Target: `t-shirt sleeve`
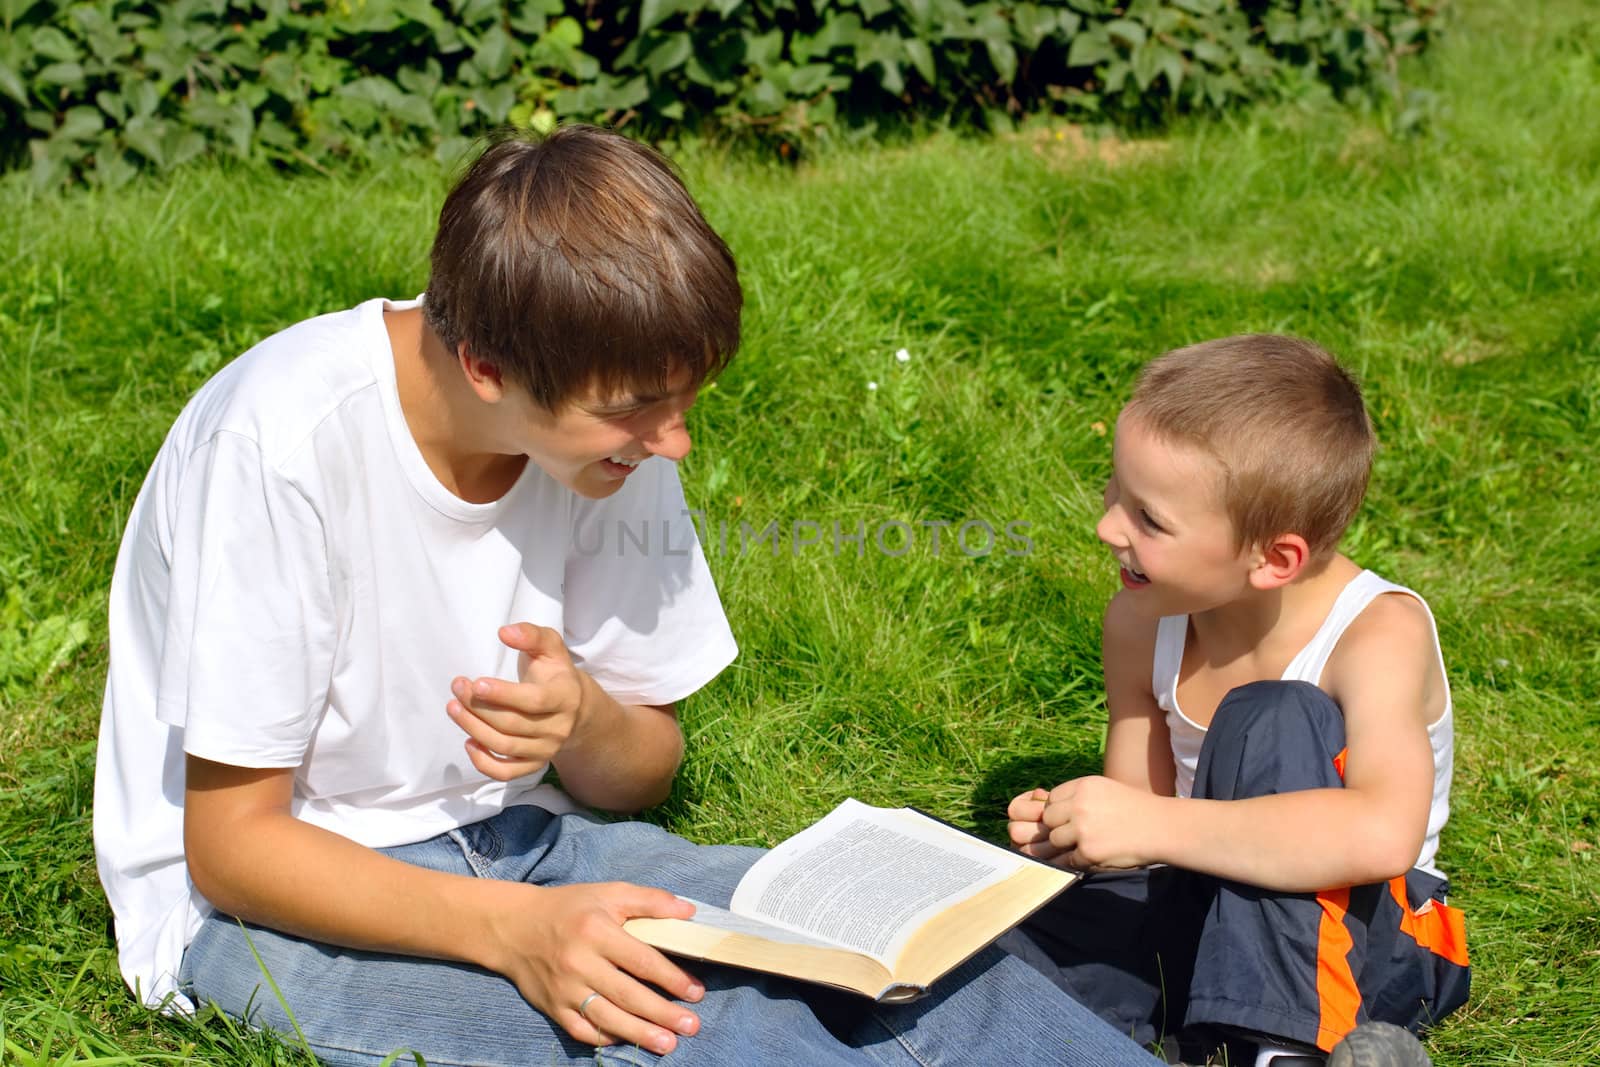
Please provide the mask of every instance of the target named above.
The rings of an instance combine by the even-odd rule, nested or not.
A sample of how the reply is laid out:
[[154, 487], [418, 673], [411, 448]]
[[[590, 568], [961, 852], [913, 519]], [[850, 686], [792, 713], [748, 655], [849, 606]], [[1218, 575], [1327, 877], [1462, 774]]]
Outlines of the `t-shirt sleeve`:
[[579, 502], [574, 511], [574, 528], [564, 581], [564, 638], [575, 660], [610, 696], [627, 703], [658, 705], [679, 701], [707, 683], [735, 658], [738, 649], [725, 617], [673, 464], [656, 456], [644, 462], [617, 493], [603, 500]]
[[188, 459], [172, 508], [166, 623], [160, 655], [156, 713], [161, 720], [183, 730], [183, 750], [205, 759], [246, 767], [293, 767], [302, 763], [327, 699], [335, 642], [333, 599], [321, 521], [299, 490], [265, 465], [255, 442], [223, 431], [197, 447]]

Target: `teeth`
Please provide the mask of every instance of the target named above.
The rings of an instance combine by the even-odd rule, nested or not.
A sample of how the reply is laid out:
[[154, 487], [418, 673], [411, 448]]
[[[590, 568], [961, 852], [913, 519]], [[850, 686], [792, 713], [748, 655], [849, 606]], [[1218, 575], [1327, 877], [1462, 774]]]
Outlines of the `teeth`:
[[643, 459], [627, 459], [619, 455], [615, 455], [609, 458], [612, 462], [629, 467], [636, 467]]

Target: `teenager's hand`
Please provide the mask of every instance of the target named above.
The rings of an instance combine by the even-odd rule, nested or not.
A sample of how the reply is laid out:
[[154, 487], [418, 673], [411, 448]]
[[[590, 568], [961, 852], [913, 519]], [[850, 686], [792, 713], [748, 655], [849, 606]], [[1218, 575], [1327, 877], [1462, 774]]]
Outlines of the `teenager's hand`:
[[1079, 869], [1129, 869], [1156, 862], [1158, 858], [1146, 854], [1141, 845], [1145, 829], [1160, 815], [1152, 809], [1164, 799], [1104, 776], [1090, 776], [1062, 783], [1049, 792], [1041, 814], [1041, 824], [1047, 832], [1046, 846], [1023, 847], [1026, 853], [1057, 864]]
[[678, 999], [696, 1003], [704, 994], [704, 987], [656, 949], [625, 933], [621, 924], [633, 917], [689, 918], [695, 908], [667, 891], [623, 883], [581, 884], [557, 887], [538, 887], [502, 882], [508, 905], [494, 909], [492, 938], [505, 954], [492, 965], [516, 985], [522, 996], [578, 1041], [593, 1045], [636, 1045], [664, 1056], [676, 1047], [678, 1037], [694, 1035], [701, 1024], [697, 1014], [657, 993], [657, 988]]
[[468, 736], [466, 748], [473, 765], [489, 778], [505, 781], [537, 771], [550, 762], [579, 727], [584, 701], [584, 682], [557, 630], [524, 623], [502, 627], [498, 635], [504, 644], [519, 651], [519, 679], [514, 682], [496, 678], [454, 678], [447, 713]]

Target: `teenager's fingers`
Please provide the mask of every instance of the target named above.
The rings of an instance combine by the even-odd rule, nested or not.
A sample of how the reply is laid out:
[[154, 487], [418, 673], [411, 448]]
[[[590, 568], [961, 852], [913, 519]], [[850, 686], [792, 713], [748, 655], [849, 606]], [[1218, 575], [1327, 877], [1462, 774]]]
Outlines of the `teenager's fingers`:
[[[458, 727], [487, 751], [506, 758], [547, 762], [560, 750], [567, 737], [565, 731], [539, 730], [537, 720], [531, 722], [533, 729], [500, 730], [480, 712], [465, 708], [459, 701], [453, 700], [446, 705], [447, 714]], [[522, 718], [513, 721], [511, 726], [530, 726], [530, 720]]]
[[1009, 837], [1013, 844], [1019, 846], [1048, 839], [1048, 831], [1039, 821], [1033, 821], [1013, 821], [1008, 824], [1008, 831]]
[[[693, 1033], [698, 1024], [679, 1030], [658, 1024], [618, 1004], [611, 995], [602, 994], [588, 1001], [582, 1013], [584, 1021], [596, 1031], [600, 1039], [595, 1044], [615, 1043], [640, 1047], [660, 1055], [665, 1055], [676, 1049], [679, 1033]], [[686, 1014], [682, 1008], [665, 1012], [669, 1019]], [[659, 997], [655, 997], [670, 1010], [675, 1006]], [[616, 997], [621, 1000], [626, 994], [616, 993]]]
[[603, 883], [602, 888], [619, 924], [630, 918], [641, 917], [664, 918], [690, 918], [694, 913], [694, 905], [667, 890], [623, 882]]
[[540, 687], [496, 678], [480, 678], [472, 680], [457, 678], [452, 682], [451, 693], [462, 705], [499, 728], [514, 730], [516, 721], [554, 714], [560, 709]]
[[558, 658], [568, 658], [568, 653], [561, 634], [552, 628], [526, 623], [518, 623], [502, 627], [499, 632], [500, 639], [505, 644], [532, 657], [547, 656]]
[[470, 761], [479, 771], [495, 781], [507, 781], [534, 773], [544, 767], [548, 761], [535, 759], [523, 759], [498, 755], [470, 737], [464, 744]]

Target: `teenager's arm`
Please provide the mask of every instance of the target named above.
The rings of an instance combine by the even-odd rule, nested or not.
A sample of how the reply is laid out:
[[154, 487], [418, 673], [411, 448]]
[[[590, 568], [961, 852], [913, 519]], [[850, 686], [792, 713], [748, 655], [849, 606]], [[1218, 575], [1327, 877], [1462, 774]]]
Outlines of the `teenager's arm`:
[[1346, 721], [1347, 755], [1344, 788], [1308, 790], [1234, 801], [1157, 798], [1104, 778], [1078, 779], [1053, 790], [1045, 815], [1051, 843], [1073, 865], [1121, 867], [1167, 863], [1278, 891], [1301, 892], [1387, 880], [1411, 868], [1425, 834], [1433, 777], [1432, 756], [1426, 730], [1437, 671], [1431, 629], [1418, 606], [1385, 596], [1346, 630], [1322, 683], [1340, 705]]
[[585, 805], [611, 811], [635, 811], [665, 800], [682, 757], [683, 743], [674, 708], [623, 704], [612, 698], [589, 676], [574, 665], [558, 632], [548, 628], [520, 624], [501, 628], [500, 639], [522, 653], [519, 680], [456, 678], [447, 711], [467, 736], [468, 757], [483, 774], [502, 781], [533, 773], [548, 763], [556, 768], [565, 791]]
[[[693, 909], [663, 890], [616, 883], [547, 887], [445, 874], [406, 864], [291, 816], [292, 769], [242, 769], [189, 756], [186, 763], [184, 846], [190, 874], [199, 892], [223, 912], [279, 931], [351, 948], [473, 963], [507, 976], [527, 1000], [576, 1038], [592, 1044], [612, 1040], [666, 1052], [699, 1027], [694, 1015], [649, 988], [654, 985], [681, 999], [698, 1000], [704, 989], [661, 953], [624, 933], [621, 923], [635, 916], [686, 917]], [[606, 1031], [601, 1034], [576, 1008], [591, 991], [603, 994], [588, 1012]]]

